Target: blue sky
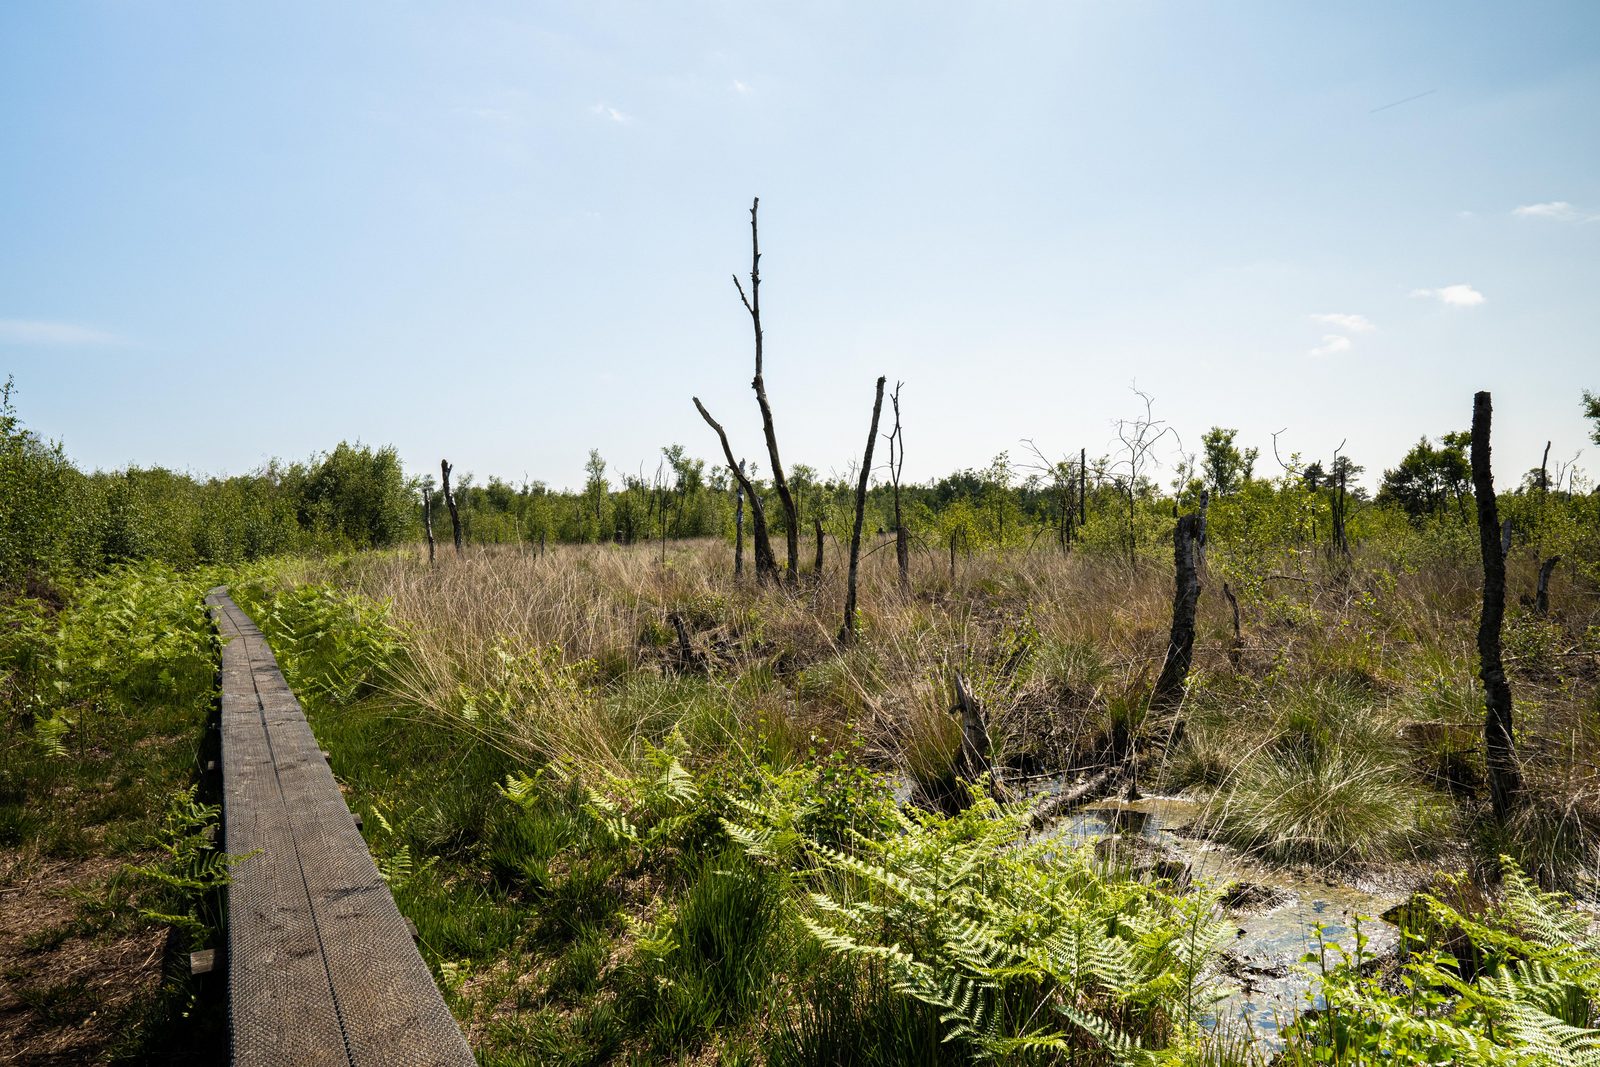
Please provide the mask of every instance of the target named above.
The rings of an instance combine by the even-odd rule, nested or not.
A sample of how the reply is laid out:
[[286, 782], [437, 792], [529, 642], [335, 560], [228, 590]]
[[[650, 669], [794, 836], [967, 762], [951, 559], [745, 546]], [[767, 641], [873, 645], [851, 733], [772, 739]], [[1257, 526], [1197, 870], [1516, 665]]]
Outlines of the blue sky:
[[15, 374], [22, 416], [88, 466], [163, 465], [203, 472], [246, 471], [273, 455], [300, 459], [345, 439], [394, 444], [418, 472], [447, 454], [463, 471], [577, 484], [589, 447], [630, 471], [674, 441], [709, 459], [718, 448], [689, 401], [699, 394], [750, 457], [762, 451], [750, 379], [750, 327], [728, 276], [748, 269], [748, 201], [761, 195], [767, 371], [786, 461], [842, 472], [861, 451], [875, 375], [905, 380], [907, 475], [920, 480], [1037, 442], [1051, 453], [1111, 451], [1114, 418], [1136, 414], [1135, 382], [1192, 449], [1210, 425], [1239, 427], [1242, 442], [1327, 457], [1339, 442], [1374, 474], [1422, 435], [1466, 426], [1474, 389], [1495, 391], [1500, 481], [1586, 444], [1577, 396], [1600, 376], [1600, 4], [928, 3], [81, 3], [11, 0], [0, 12], [0, 371]]

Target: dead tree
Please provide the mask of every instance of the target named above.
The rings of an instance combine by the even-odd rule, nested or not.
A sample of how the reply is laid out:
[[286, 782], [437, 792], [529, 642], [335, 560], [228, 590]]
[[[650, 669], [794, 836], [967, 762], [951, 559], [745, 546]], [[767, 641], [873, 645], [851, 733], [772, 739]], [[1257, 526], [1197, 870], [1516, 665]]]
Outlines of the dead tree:
[[1004, 795], [999, 769], [993, 761], [991, 753], [991, 744], [981, 708], [962, 672], [956, 671], [953, 680], [955, 704], [950, 710], [959, 717], [962, 739], [954, 770], [961, 779], [968, 782], [976, 782], [985, 774], [990, 775], [990, 786], [996, 795]]
[[1078, 525], [1081, 530], [1086, 524], [1087, 517], [1086, 506], [1086, 448], [1081, 448], [1078, 475]]
[[754, 198], [750, 209], [752, 240], [751, 288], [747, 295], [736, 273], [733, 278], [741, 299], [752, 320], [755, 351], [755, 373], [751, 384], [757, 398], [763, 424], [763, 431], [770, 461], [774, 486], [784, 512], [786, 531], [787, 563], [787, 579], [791, 584], [798, 579], [798, 538], [797, 509], [785, 475], [779, 453], [771, 408], [765, 388], [763, 370], [763, 352], [764, 338], [760, 315], [759, 288], [760, 284], [759, 265], [760, 256], [757, 217], [759, 198]]
[[823, 521], [820, 515], [813, 517], [815, 540], [814, 579], [820, 582], [824, 569], [824, 536]]
[[680, 673], [704, 668], [704, 657], [695, 647], [682, 615], [676, 611], [668, 614], [668, 621], [674, 629], [677, 640], [677, 666]]
[[458, 558], [463, 552], [463, 535], [459, 512], [456, 500], [450, 484], [450, 477], [453, 467], [448, 461], [441, 459], [442, 489], [446, 504], [451, 518], [454, 547]]
[[735, 517], [736, 535], [734, 575], [736, 579], [742, 576], [744, 549], [744, 500], [743, 479], [737, 479], [735, 490]]
[[1199, 515], [1192, 514], [1179, 517], [1174, 535], [1175, 589], [1170, 637], [1162, 669], [1151, 698], [1151, 707], [1158, 710], [1172, 707], [1181, 702], [1185, 694], [1187, 675], [1192, 663], [1196, 626], [1197, 605], [1201, 590], [1197, 565], [1197, 554], [1200, 526]]
[[1231, 666], [1236, 670], [1242, 666], [1242, 649], [1241, 614], [1238, 599], [1225, 581], [1221, 590], [1231, 609], [1232, 619], [1233, 639], [1228, 651]]
[[1543, 547], [1544, 513], [1548, 497], [1549, 484], [1548, 471], [1548, 459], [1551, 443], [1548, 439], [1544, 448], [1538, 473], [1538, 500], [1534, 521], [1534, 543], [1536, 552]]
[[847, 577], [846, 598], [843, 623], [838, 639], [841, 645], [853, 644], [856, 636], [857, 584], [861, 541], [868, 484], [871, 472], [874, 447], [877, 437], [886, 377], [877, 378], [875, 398], [863, 462], [860, 472], [855, 499], [855, 508]]
[[898, 569], [899, 588], [902, 594], [909, 594], [909, 545], [907, 532], [904, 525], [901, 504], [901, 474], [904, 459], [903, 428], [901, 421], [899, 397], [903, 382], [898, 382], [891, 395], [894, 424], [892, 431], [887, 437], [890, 451], [889, 470], [892, 485], [895, 531], [895, 547]]
[[1542, 617], [1548, 615], [1549, 605], [1548, 584], [1554, 570], [1561, 560], [1561, 556], [1557, 555], [1544, 561], [1539, 570], [1534, 603], [1534, 610], [1537, 615]]
[[430, 566], [434, 565], [436, 556], [436, 545], [433, 527], [431, 510], [432, 502], [432, 488], [424, 485], [423, 492], [423, 509], [424, 523], [428, 549], [428, 558]]
[[1477, 639], [1486, 710], [1485, 729], [1486, 760], [1493, 813], [1497, 820], [1503, 820], [1514, 806], [1521, 789], [1520, 773], [1515, 756], [1511, 693], [1502, 662], [1501, 639], [1505, 594], [1505, 560], [1501, 548], [1501, 531], [1492, 474], [1490, 443], [1492, 414], [1491, 393], [1482, 390], [1475, 395], [1471, 431], [1471, 470], [1476, 500], [1484, 581], [1482, 603]]
[[1127, 506], [1127, 546], [1130, 569], [1137, 569], [1136, 503], [1144, 481], [1144, 469], [1152, 461], [1154, 448], [1169, 434], [1176, 438], [1176, 431], [1163, 420], [1156, 420], [1153, 415], [1153, 397], [1134, 387], [1133, 391], [1145, 406], [1143, 414], [1132, 419], [1119, 419], [1116, 424], [1116, 432], [1128, 457], [1121, 462], [1127, 467], [1127, 476], [1121, 479]]
[[761, 584], [780, 579], [766, 526], [764, 511], [760, 498], [744, 473], [743, 465], [736, 461], [724, 429], [710, 414], [696, 396], [693, 401], [696, 408], [707, 423], [717, 434], [729, 468], [749, 500], [751, 508], [757, 582]]

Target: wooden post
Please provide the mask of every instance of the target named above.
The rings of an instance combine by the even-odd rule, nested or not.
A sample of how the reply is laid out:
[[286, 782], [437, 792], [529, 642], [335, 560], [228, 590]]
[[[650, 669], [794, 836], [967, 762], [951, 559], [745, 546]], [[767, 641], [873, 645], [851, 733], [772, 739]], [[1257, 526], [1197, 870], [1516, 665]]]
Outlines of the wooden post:
[[[759, 266], [760, 255], [757, 216], [760, 198], [754, 198], [750, 209], [752, 244], [751, 288], [748, 297], [736, 273], [733, 278], [741, 299], [753, 322], [755, 350], [755, 373], [751, 384], [758, 401], [774, 484], [785, 516], [787, 557], [787, 580], [792, 584], [798, 579], [798, 540], [797, 509], [784, 472], [778, 449], [771, 408], [765, 388], [763, 370], [764, 336], [761, 322], [759, 292], [760, 283]], [[758, 577], [760, 572], [758, 547]]]
[[1477, 639], [1486, 710], [1485, 727], [1486, 758], [1493, 814], [1502, 821], [1515, 805], [1522, 787], [1515, 754], [1512, 714], [1512, 695], [1502, 666], [1501, 639], [1505, 593], [1505, 562], [1501, 547], [1501, 532], [1492, 474], [1490, 439], [1492, 416], [1491, 393], [1482, 390], [1475, 395], [1471, 433], [1471, 470], [1477, 507], [1484, 585]]
[[692, 400], [703, 418], [717, 433], [728, 465], [744, 492], [748, 496], [752, 514], [756, 573], [757, 581], [762, 584], [779, 579], [779, 573], [766, 527], [763, 505], [758, 495], [744, 473], [743, 465], [735, 460], [724, 429], [710, 414], [697, 397]]
[[428, 552], [428, 559], [430, 566], [434, 566], [436, 554], [436, 545], [431, 514], [432, 488], [424, 486], [423, 490], [424, 514], [424, 521]]
[[457, 503], [450, 484], [450, 475], [453, 469], [452, 465], [446, 460], [441, 460], [442, 489], [451, 519], [454, 545], [457, 556], [461, 556], [463, 552], [463, 539], [462, 530]]
[[868, 485], [872, 467], [872, 459], [880, 418], [886, 377], [877, 378], [875, 399], [864, 456], [857, 487], [853, 528], [850, 549], [844, 618], [838, 640], [841, 645], [851, 645], [856, 637], [857, 583], [861, 538]]

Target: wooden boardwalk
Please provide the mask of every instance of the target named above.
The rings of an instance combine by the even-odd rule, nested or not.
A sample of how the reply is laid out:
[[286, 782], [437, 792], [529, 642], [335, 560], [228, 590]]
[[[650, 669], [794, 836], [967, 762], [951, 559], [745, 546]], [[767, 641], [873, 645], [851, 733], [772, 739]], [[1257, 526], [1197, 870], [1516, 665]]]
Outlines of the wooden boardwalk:
[[226, 968], [229, 992], [232, 1062], [238, 1066], [325, 1065], [336, 1067], [400, 1067], [473, 1064], [474, 1060], [376, 866], [302, 712], [261, 632], [219, 586], [205, 598], [222, 642], [220, 719], [226, 851], [239, 856], [227, 894]]

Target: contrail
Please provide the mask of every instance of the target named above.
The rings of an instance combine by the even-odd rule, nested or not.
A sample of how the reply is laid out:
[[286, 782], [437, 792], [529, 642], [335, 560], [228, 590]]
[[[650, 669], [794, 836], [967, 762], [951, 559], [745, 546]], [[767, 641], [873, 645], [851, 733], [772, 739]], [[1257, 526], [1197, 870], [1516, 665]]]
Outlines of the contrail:
[[1410, 102], [1417, 100], [1437, 92], [1437, 89], [1430, 89], [1430, 90], [1372, 109], [1369, 114], [1380, 112]]

